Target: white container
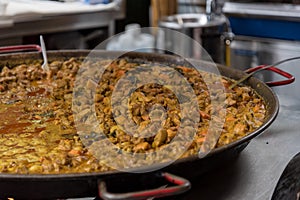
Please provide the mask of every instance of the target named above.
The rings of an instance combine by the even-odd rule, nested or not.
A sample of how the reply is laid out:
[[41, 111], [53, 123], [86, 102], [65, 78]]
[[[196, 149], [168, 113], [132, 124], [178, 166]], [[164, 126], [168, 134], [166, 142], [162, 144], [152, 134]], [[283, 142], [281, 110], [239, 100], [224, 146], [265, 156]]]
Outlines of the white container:
[[6, 9], [8, 4], [8, 0], [0, 0], [0, 16], [2, 16], [6, 14]]
[[106, 47], [107, 50], [116, 51], [130, 51], [149, 52], [153, 52], [154, 50], [155, 39], [153, 38], [155, 37], [150, 34], [144, 33], [141, 32], [141, 28], [139, 24], [130, 24], [125, 27], [125, 32], [112, 38], [108, 43]]

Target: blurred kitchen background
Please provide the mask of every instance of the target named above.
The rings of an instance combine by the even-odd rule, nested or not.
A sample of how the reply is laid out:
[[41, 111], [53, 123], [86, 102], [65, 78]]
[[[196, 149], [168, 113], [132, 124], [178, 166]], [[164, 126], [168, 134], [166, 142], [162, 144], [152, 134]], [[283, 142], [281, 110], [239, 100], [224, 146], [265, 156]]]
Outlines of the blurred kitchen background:
[[[210, 55], [215, 62], [244, 69], [264, 63], [272, 63], [280, 59], [300, 54], [300, 0], [219, 0], [59, 0], [55, 1], [39, 0], [0, 0], [0, 46], [39, 43], [39, 35], [43, 35], [46, 43], [47, 49], [51, 50], [62, 49], [92, 49], [100, 43], [113, 35], [124, 32], [126, 28], [143, 27], [159, 27], [179, 31], [198, 41]], [[192, 48], [189, 44], [180, 44], [166, 32], [160, 40], [169, 48], [183, 49], [189, 57], [201, 58], [201, 53], [199, 49]], [[153, 47], [156, 47], [157, 34], [149, 33], [154, 39]], [[123, 48], [117, 43], [110, 49]]]

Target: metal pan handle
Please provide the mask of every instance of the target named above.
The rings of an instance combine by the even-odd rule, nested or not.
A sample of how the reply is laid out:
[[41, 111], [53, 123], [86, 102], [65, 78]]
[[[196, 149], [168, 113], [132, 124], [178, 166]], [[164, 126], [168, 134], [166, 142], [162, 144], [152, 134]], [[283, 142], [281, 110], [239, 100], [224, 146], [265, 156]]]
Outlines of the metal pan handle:
[[278, 74], [288, 79], [277, 81], [272, 81], [266, 82], [267, 85], [271, 87], [273, 86], [277, 86], [286, 85], [291, 83], [295, 81], [295, 77], [289, 73], [282, 70], [273, 66], [270, 67], [265, 68], [266, 66], [268, 65], [262, 65], [258, 66], [255, 67], [251, 68], [250, 68], [245, 71], [247, 73], [252, 73], [254, 72], [262, 69], [264, 70], [269, 70]]
[[20, 45], [10, 46], [0, 47], [0, 53], [10, 53], [14, 52], [29, 51], [36, 51], [41, 52], [42, 49], [41, 48], [39, 45], [31, 44], [27, 45]]
[[159, 173], [160, 178], [162, 177], [170, 183], [175, 184], [175, 186], [166, 187], [162, 187], [155, 189], [146, 190], [142, 191], [125, 193], [114, 193], [108, 192], [106, 185], [107, 184], [103, 181], [98, 182], [98, 189], [99, 195], [102, 199], [107, 200], [137, 200], [153, 198], [157, 198], [175, 195], [185, 192], [191, 188], [191, 183], [187, 180], [169, 173], [161, 172], [163, 173]]

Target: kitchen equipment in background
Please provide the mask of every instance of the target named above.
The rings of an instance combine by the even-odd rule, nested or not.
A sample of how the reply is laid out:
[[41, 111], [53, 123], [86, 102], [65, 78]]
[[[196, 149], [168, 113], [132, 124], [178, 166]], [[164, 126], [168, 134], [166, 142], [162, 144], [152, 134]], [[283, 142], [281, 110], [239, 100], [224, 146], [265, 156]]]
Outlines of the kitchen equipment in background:
[[240, 35], [256, 37], [269, 38], [287, 40], [300, 40], [300, 16], [299, 12], [300, 8], [300, 5], [287, 4], [283, 4], [258, 3], [238, 3], [226, 2], [223, 8], [223, 12], [228, 18], [231, 24], [232, 30], [236, 35]]
[[[165, 28], [164, 35], [165, 39], [165, 43], [166, 49], [176, 50], [176, 52], [181, 52], [181, 55], [198, 59], [210, 60], [212, 59], [203, 57], [205, 55], [209, 54], [213, 60], [218, 63], [225, 64], [225, 41], [224, 37], [229, 38], [226, 36], [232, 36], [232, 34], [225, 34], [230, 31], [230, 27], [225, 16], [219, 15], [215, 15], [212, 17], [208, 17], [208, 15], [203, 13], [188, 13], [186, 14], [180, 14], [169, 16], [162, 18], [159, 23], [159, 27]], [[203, 53], [203, 50], [198, 48], [198, 45], [194, 45], [190, 43], [185, 43], [185, 41], [181, 41], [172, 34], [174, 30], [185, 34], [190, 37], [195, 41], [202, 45], [202, 46], [207, 52], [207, 53]]]
[[[165, 30], [164, 36], [165, 38], [165, 47], [169, 50], [176, 50], [176, 52], [181, 52], [181, 55], [198, 59], [202, 59], [211, 61], [211, 59], [215, 62], [223, 64], [229, 63], [229, 56], [227, 56], [229, 48], [227, 48], [230, 44], [233, 36], [229, 22], [225, 16], [220, 11], [220, 1], [216, 0], [197, 1], [197, 2], [187, 0], [178, 2], [183, 4], [191, 6], [192, 8], [185, 13], [165, 17], [160, 20], [159, 25], [160, 27], [178, 31], [192, 38], [194, 41], [186, 40], [182, 41], [173, 34], [172, 31]], [[200, 12], [196, 11], [199, 9], [191, 9], [196, 5], [200, 5], [205, 3], [205, 11]], [[203, 48], [199, 50], [199, 45], [193, 41], [200, 44]], [[207, 58], [207, 52], [210, 57], [212, 58]]]
[[[300, 56], [300, 5], [283, 3], [273, 3], [273, 4], [261, 2], [244, 3], [226, 2], [223, 8], [223, 13], [226, 15], [230, 22], [232, 30], [235, 35], [235, 38], [231, 45], [231, 66], [244, 70], [251, 67], [267, 63], [273, 63], [288, 58]], [[291, 103], [294, 103], [294, 107], [298, 109], [297, 103], [300, 99], [298, 94], [300, 83], [296, 78], [296, 81], [288, 87], [281, 86], [283, 87], [274, 88], [275, 92], [279, 95], [283, 106], [288, 104], [292, 107]], [[287, 64], [283, 64], [279, 68], [286, 70], [292, 73], [298, 78], [300, 74], [299, 67], [299, 61], [292, 61]], [[276, 79], [279, 78], [275, 74], [265, 72], [256, 76], [265, 81]], [[293, 101], [286, 99], [287, 94]]]
[[178, 0], [178, 14], [187, 13], [203, 13], [205, 12], [205, 8], [206, 0]]
[[[178, 0], [178, 13], [204, 13], [206, 10], [207, 5], [207, 0]], [[214, 9], [216, 14], [222, 14], [222, 8], [226, 0], [215, 0], [214, 3]]]

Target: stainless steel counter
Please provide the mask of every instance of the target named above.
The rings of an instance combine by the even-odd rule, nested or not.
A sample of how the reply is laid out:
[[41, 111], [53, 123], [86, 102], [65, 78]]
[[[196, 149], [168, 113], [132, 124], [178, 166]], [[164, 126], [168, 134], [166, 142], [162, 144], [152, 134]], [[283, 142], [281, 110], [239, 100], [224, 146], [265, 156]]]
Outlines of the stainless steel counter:
[[47, 15], [39, 15], [37, 14], [32, 17], [20, 19], [15, 21], [8, 19], [4, 18], [0, 18], [3, 23], [0, 27], [0, 41], [4, 41], [13, 38], [18, 38], [26, 36], [41, 34], [45, 34], [71, 31], [87, 29], [96, 28], [108, 28], [109, 37], [115, 33], [115, 27], [114, 23], [116, 19], [121, 19], [125, 17], [125, 6], [124, 1], [121, 1], [119, 9], [111, 9], [102, 11], [84, 12], [78, 12], [74, 13], [70, 12], [62, 13]]
[[82, 13], [74, 14], [62, 15], [32, 19], [27, 21], [14, 23], [13, 26], [0, 29], [0, 39], [12, 37], [28, 36], [29, 35], [38, 34], [53, 33], [58, 32], [78, 30], [91, 28], [104, 27], [109, 27], [110, 36], [114, 34], [114, 22], [116, 13], [112, 11], [103, 11], [105, 12], [87, 13]]

